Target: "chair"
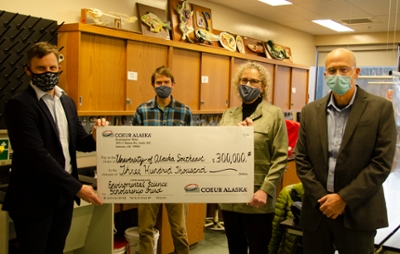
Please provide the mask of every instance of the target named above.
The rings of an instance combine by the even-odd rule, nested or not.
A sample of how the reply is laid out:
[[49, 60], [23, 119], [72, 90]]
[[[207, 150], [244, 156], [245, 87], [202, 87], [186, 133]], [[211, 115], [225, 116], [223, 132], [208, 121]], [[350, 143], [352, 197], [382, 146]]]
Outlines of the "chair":
[[218, 204], [215, 204], [215, 210], [214, 217], [206, 217], [206, 221], [205, 226], [206, 228], [209, 227], [209, 229], [214, 230], [225, 230], [225, 229], [223, 225], [224, 222], [219, 221], [219, 208]]

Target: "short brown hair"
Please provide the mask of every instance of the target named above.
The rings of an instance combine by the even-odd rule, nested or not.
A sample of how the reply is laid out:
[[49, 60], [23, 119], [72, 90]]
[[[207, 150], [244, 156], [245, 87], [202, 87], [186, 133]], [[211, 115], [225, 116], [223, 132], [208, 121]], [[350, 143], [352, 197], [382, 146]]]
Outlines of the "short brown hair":
[[60, 54], [58, 49], [56, 45], [51, 44], [48, 42], [47, 42], [41, 41], [43, 42], [38, 42], [31, 46], [27, 53], [27, 63], [29, 66], [31, 62], [34, 57], [41, 58], [51, 53], [54, 53], [58, 61], [59, 61], [59, 56]]
[[151, 78], [152, 85], [156, 84], [155, 83], [156, 75], [160, 75], [165, 76], [170, 78], [172, 83], [174, 83], [174, 77], [171, 72], [171, 70], [167, 67], [163, 65], [163, 66], [158, 67], [152, 75]]

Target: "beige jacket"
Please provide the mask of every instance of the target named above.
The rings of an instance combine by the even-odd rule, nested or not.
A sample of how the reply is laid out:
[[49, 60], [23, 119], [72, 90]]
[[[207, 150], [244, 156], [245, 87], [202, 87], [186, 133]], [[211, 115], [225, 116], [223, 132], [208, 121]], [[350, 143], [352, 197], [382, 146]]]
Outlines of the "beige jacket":
[[[250, 117], [254, 122], [254, 192], [261, 190], [265, 191], [268, 195], [267, 204], [261, 208], [254, 208], [243, 203], [223, 204], [219, 204], [222, 210], [245, 213], [273, 213], [276, 199], [276, 186], [280, 183], [282, 175], [286, 167], [288, 150], [288, 143], [286, 126], [284, 117], [281, 109], [262, 101], [257, 107], [255, 111]], [[220, 122], [220, 126], [235, 126], [242, 121], [242, 106], [230, 108], [225, 111]]]

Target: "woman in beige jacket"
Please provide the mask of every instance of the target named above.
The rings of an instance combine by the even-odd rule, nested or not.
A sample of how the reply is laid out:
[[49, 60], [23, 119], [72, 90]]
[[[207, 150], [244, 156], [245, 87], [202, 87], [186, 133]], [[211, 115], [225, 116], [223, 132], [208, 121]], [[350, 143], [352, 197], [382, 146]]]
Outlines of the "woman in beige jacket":
[[275, 205], [276, 187], [280, 182], [286, 166], [288, 150], [288, 141], [285, 120], [281, 109], [264, 101], [271, 85], [271, 77], [264, 67], [254, 62], [249, 62], [240, 66], [234, 79], [234, 86], [237, 90], [243, 103], [238, 107], [229, 108], [223, 115], [219, 126], [254, 126], [254, 194], [251, 200], [247, 203], [220, 204], [224, 220], [225, 230], [228, 240], [229, 252], [241, 254], [249, 253], [268, 253], [268, 246], [271, 236], [271, 231]]

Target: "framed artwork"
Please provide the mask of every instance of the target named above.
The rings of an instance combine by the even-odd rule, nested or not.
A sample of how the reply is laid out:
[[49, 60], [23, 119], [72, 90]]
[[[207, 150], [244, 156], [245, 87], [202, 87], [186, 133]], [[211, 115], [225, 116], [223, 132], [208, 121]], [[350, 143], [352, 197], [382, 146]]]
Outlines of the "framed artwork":
[[244, 50], [245, 54], [260, 56], [265, 57], [267, 56], [265, 52], [264, 43], [261, 41], [260, 40], [244, 36], [243, 35], [242, 39], [244, 46]]
[[138, 3], [137, 2], [138, 20], [141, 24], [139, 26], [143, 35], [146, 35], [170, 40], [171, 22], [167, 20], [166, 12], [167, 11]]
[[193, 8], [191, 3], [187, 2], [184, 4], [185, 1], [177, 0], [168, 0], [168, 6], [172, 27], [172, 40], [178, 41], [197, 42], [194, 34], [193, 19]]
[[217, 31], [214, 31], [212, 21], [212, 14], [211, 9], [193, 4], [192, 3], [193, 9], [193, 20], [195, 33], [197, 40], [201, 43], [218, 47], [220, 47], [219, 42], [219, 34], [221, 34]]
[[288, 47], [278, 44], [275, 43], [271, 40], [270, 40], [266, 42], [265, 41], [264, 45], [266, 53], [267, 58], [272, 59], [281, 60], [279, 61], [293, 62], [292, 59], [291, 49]]
[[183, 1], [177, 0], [169, 0], [169, 11], [171, 19], [172, 25], [172, 36], [173, 40], [180, 41], [184, 41], [194, 43], [198, 43], [211, 46], [220, 47], [219, 42], [219, 33], [215, 33], [213, 29], [212, 22], [212, 16], [211, 9], [193, 4], [190, 4], [187, 0]]

